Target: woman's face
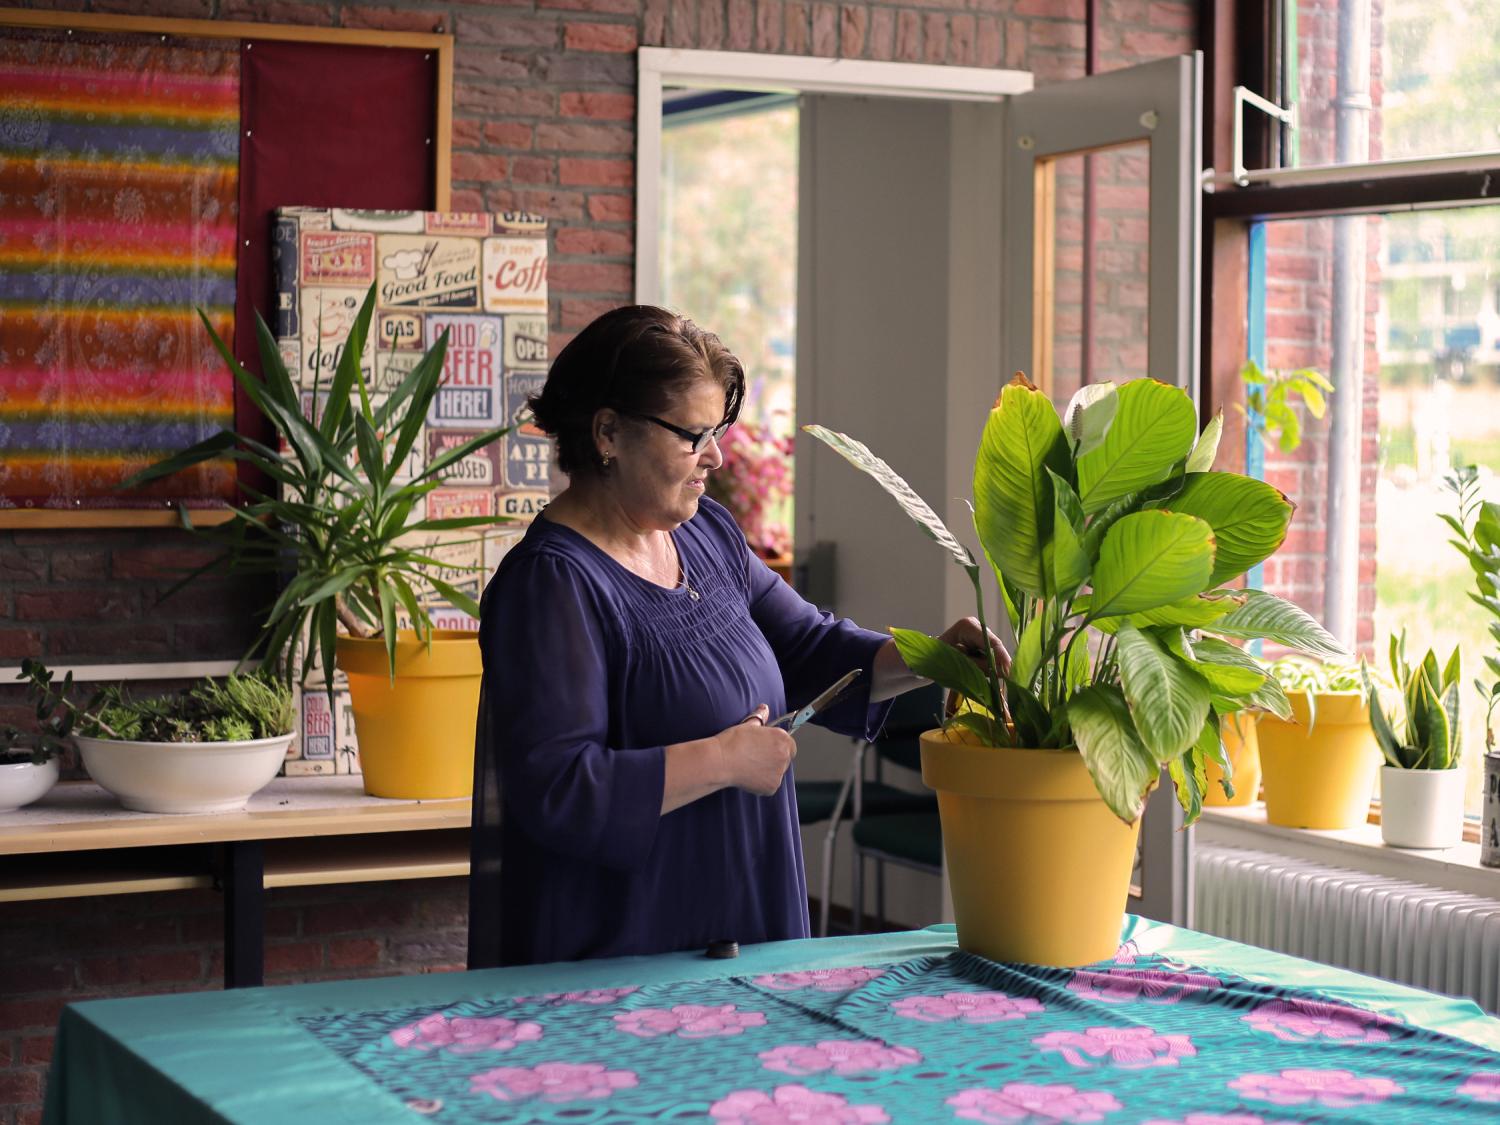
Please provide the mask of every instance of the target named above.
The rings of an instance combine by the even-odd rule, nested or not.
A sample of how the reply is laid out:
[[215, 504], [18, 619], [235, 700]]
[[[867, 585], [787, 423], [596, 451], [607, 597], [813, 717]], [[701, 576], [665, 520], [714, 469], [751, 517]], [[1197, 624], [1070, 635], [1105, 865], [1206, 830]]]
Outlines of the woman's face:
[[[614, 453], [610, 476], [616, 495], [635, 523], [645, 528], [669, 531], [695, 516], [708, 473], [722, 465], [723, 458], [717, 442], [711, 439], [700, 453], [693, 454], [689, 440], [647, 419], [619, 414], [611, 444]], [[658, 416], [662, 421], [695, 433], [717, 427], [723, 419], [726, 402], [724, 390], [708, 378], [701, 378]]]

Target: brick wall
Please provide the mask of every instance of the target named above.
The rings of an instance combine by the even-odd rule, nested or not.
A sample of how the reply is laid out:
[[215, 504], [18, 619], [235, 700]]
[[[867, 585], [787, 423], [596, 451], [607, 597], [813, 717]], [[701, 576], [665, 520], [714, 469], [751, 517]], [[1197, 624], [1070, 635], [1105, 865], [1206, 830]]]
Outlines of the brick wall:
[[[495, 3], [395, 2], [377, 5], [311, 0], [60, 0], [23, 7], [451, 33], [456, 37], [453, 180], [455, 209], [539, 211], [551, 219], [550, 274], [552, 353], [595, 315], [632, 298], [634, 241], [635, 49], [639, 46], [686, 47], [1026, 69], [1042, 84], [1084, 75], [1084, 0], [915, 0], [907, 5], [788, 0], [501, 0]], [[252, 631], [256, 593], [212, 580], [158, 602], [170, 582], [148, 568], [187, 562], [197, 546], [180, 534], [161, 531], [0, 533], [0, 664], [33, 654], [58, 662], [233, 658], [242, 652]], [[220, 901], [208, 892], [3, 907], [5, 960], [0, 963], [0, 1125], [36, 1121], [52, 1029], [62, 1004], [82, 997], [217, 987]], [[463, 961], [462, 884], [416, 882], [272, 894], [267, 968], [271, 982], [450, 969]], [[1189, 0], [1099, 0], [1099, 48], [1105, 70], [1194, 48], [1196, 5]], [[0, 688], [0, 722], [18, 697]]]

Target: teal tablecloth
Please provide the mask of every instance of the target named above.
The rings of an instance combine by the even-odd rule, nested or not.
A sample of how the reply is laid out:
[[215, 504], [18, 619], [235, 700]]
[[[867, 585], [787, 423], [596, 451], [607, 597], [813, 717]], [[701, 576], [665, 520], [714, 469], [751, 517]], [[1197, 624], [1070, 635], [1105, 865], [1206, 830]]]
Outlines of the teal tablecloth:
[[992, 964], [957, 952], [951, 926], [899, 934], [776, 943], [744, 949], [737, 960], [713, 961], [695, 954], [82, 1003], [65, 1009], [58, 1031], [44, 1121], [50, 1124], [151, 1122], [355, 1123], [498, 1120], [565, 1122], [702, 1121], [733, 1122], [1102, 1122], [1106, 1125], [1283, 1125], [1290, 1123], [1500, 1121], [1500, 1024], [1471, 1004], [1131, 917], [1116, 960], [1074, 972]]

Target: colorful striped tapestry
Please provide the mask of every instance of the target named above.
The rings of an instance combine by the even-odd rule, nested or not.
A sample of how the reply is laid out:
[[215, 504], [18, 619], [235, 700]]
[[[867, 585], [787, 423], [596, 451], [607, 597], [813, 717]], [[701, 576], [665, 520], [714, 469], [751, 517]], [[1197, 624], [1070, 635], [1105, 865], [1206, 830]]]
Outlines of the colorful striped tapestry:
[[217, 462], [141, 493], [116, 493], [114, 486], [139, 469], [234, 424], [234, 385], [196, 313], [201, 308], [225, 340], [233, 334], [240, 94], [237, 44], [163, 42], [156, 36], [74, 36], [0, 31], [0, 507], [77, 508], [159, 506], [166, 495], [176, 500], [229, 500], [235, 496], [233, 463]]

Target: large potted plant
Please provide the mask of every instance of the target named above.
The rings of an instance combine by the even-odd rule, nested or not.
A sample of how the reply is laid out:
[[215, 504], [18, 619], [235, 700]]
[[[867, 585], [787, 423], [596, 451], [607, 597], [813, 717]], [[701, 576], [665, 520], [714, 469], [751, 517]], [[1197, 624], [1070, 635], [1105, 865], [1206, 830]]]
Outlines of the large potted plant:
[[1259, 751], [1263, 771], [1267, 821], [1274, 825], [1297, 828], [1348, 829], [1366, 822], [1381, 759], [1380, 752], [1371, 726], [1360, 666], [1342, 661], [1311, 662], [1288, 656], [1272, 664], [1269, 670], [1290, 702], [1291, 716], [1265, 716], [1259, 725]]
[[1464, 777], [1459, 769], [1461, 742], [1460, 705], [1461, 655], [1457, 646], [1441, 669], [1431, 648], [1415, 667], [1407, 663], [1404, 632], [1390, 638], [1389, 655], [1392, 677], [1400, 692], [1400, 706], [1387, 710], [1363, 666], [1370, 721], [1385, 761], [1380, 773], [1382, 838], [1394, 847], [1425, 849], [1455, 847], [1461, 842], [1464, 807]]
[[[1339, 653], [1338, 643], [1300, 608], [1265, 593], [1225, 585], [1275, 551], [1285, 536], [1293, 505], [1261, 480], [1212, 470], [1222, 420], [1215, 419], [1199, 437], [1196, 409], [1183, 390], [1150, 380], [1091, 385], [1078, 392], [1061, 420], [1048, 398], [1019, 375], [1003, 391], [985, 424], [973, 474], [974, 524], [1018, 644], [1008, 672], [917, 631], [892, 630], [907, 665], [971, 701], [921, 740], [923, 779], [937, 791], [960, 945], [991, 959], [1073, 966], [1105, 958], [1116, 948], [1142, 808], [1165, 766], [1190, 821], [1200, 812], [1209, 759], [1230, 770], [1220, 739], [1221, 718], [1252, 706], [1287, 712], [1281, 689], [1232, 641], [1260, 637], [1312, 652]], [[896, 473], [858, 441], [818, 426], [808, 430], [876, 479], [969, 576], [984, 621], [982, 566]]]
[[[254, 650], [289, 679], [306, 678], [314, 660], [299, 654], [305, 640], [327, 676], [330, 696], [335, 665], [349, 677], [365, 789], [374, 796], [426, 799], [469, 795], [481, 662], [474, 632], [434, 629], [427, 605], [432, 594], [477, 617], [476, 601], [433, 573], [442, 563], [425, 551], [425, 536], [505, 522], [505, 517], [412, 518], [427, 495], [445, 484], [458, 461], [503, 436], [510, 426], [482, 432], [414, 469], [408, 464], [443, 376], [447, 330], [388, 394], [371, 390], [361, 368], [376, 298], [372, 285], [354, 321], [329, 384], [310, 389], [311, 415], [304, 416], [303, 393], [292, 380], [267, 325], [257, 316], [257, 332], [264, 382], [244, 370], [204, 318], [215, 345], [237, 382], [279, 434], [280, 450], [228, 429], [134, 476], [125, 486], [137, 486], [209, 459], [226, 457], [246, 463], [280, 486], [274, 496], [253, 491], [228, 525], [199, 530], [222, 544], [226, 553], [202, 569], [223, 565], [238, 574], [291, 575], [269, 612]], [[409, 618], [411, 628], [398, 630], [398, 614]]]

